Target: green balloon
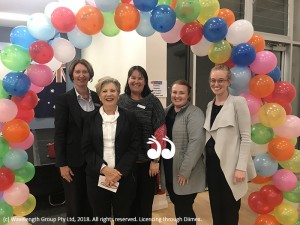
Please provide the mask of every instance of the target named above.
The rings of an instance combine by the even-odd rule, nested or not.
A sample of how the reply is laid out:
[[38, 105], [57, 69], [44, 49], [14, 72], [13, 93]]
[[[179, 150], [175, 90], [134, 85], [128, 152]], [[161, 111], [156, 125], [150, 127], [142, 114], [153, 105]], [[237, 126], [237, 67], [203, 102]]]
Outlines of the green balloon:
[[0, 157], [0, 169], [3, 165], [3, 158]]
[[0, 80], [0, 99], [3, 98], [8, 98], [9, 96], [9, 95], [4, 89], [2, 85], [2, 80]]
[[120, 30], [116, 25], [114, 19], [114, 12], [112, 11], [110, 12], [102, 12], [102, 13], [104, 17], [104, 24], [102, 29], [101, 32], [105, 35], [109, 37], [112, 37], [117, 35], [118, 33], [119, 35]]
[[159, 0], [157, 5], [170, 5], [172, 2], [172, 0]]
[[176, 17], [180, 20], [185, 23], [188, 23], [196, 20], [199, 15], [200, 11], [200, 4], [199, 0], [178, 0], [178, 1], [175, 8]]
[[31, 61], [30, 56], [28, 51], [21, 47], [16, 45], [9, 45], [5, 47], [4, 48], [1, 53], [1, 60], [4, 66], [13, 71], [23, 71], [29, 66]]
[[12, 217], [13, 215], [13, 210], [12, 206], [11, 206], [5, 202], [3, 201], [4, 202], [0, 202], [0, 225], [4, 225], [4, 224], [8, 223], [8, 220], [7, 219]]
[[300, 225], [300, 217], [298, 217], [298, 219], [296, 223], [293, 225]]
[[251, 130], [251, 137], [252, 141], [256, 143], [257, 144], [266, 144], [272, 140], [274, 136], [274, 133], [272, 128], [264, 126], [264, 125], [260, 123], [255, 123], [257, 124], [252, 125]]
[[2, 137], [0, 137], [0, 158], [3, 158], [9, 150], [9, 145], [7, 141]]
[[296, 188], [291, 191], [287, 192], [283, 192], [283, 194], [284, 198], [291, 202], [298, 203], [300, 203], [300, 181], [298, 181], [297, 184]]
[[35, 172], [35, 168], [32, 163], [28, 162], [25, 165], [19, 169], [13, 171], [15, 175], [15, 182], [27, 183], [29, 181], [34, 177]]

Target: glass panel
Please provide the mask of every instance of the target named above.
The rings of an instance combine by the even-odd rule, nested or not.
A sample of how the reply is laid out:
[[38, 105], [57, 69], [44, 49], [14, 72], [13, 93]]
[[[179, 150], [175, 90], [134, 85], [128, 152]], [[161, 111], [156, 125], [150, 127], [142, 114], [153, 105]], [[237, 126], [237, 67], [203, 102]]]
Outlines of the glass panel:
[[296, 41], [300, 42], [300, 23], [297, 21], [300, 21], [300, 12], [299, 14], [300, 8], [300, 2], [299, 0], [295, 0], [294, 3], [294, 22], [293, 27], [294, 41]]
[[243, 19], [244, 17], [245, 0], [219, 0], [220, 6], [220, 8], [225, 8], [229, 9], [234, 12], [235, 18], [236, 20]]
[[288, 31], [288, 1], [286, 0], [254, 0], [253, 7], [253, 22], [254, 30], [257, 31], [282, 35], [287, 35]]

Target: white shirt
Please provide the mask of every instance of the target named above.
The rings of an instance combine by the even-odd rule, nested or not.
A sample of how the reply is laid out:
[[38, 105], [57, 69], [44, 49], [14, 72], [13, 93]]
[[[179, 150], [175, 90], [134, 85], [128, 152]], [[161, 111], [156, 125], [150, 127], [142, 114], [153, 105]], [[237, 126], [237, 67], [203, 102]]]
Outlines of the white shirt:
[[[101, 117], [102, 115], [103, 120], [102, 124], [103, 134], [103, 141], [104, 145], [103, 154], [103, 159], [107, 162], [107, 166], [111, 168], [115, 168], [115, 137], [116, 133], [117, 119], [119, 117], [118, 106], [117, 108], [114, 115], [107, 115], [104, 111], [102, 106], [99, 110]], [[102, 165], [101, 169], [106, 166]]]
[[89, 98], [90, 99], [86, 100], [77, 92], [76, 88], [74, 88], [77, 96], [77, 100], [79, 104], [84, 111], [89, 112], [93, 111], [95, 108], [94, 104], [92, 100], [91, 92], [89, 89]]

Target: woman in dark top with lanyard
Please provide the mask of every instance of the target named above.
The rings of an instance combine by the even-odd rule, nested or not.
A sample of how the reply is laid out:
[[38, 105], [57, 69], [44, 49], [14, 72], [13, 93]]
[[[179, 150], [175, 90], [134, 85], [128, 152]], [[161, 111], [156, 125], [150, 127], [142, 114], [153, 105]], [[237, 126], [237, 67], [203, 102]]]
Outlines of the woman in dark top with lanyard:
[[[81, 224], [81, 222], [76, 219], [82, 217], [92, 217], [92, 211], [88, 201], [86, 187], [86, 177], [85, 170], [86, 164], [82, 153], [81, 142], [83, 124], [83, 118], [89, 115], [89, 113], [100, 109], [100, 101], [98, 95], [94, 92], [89, 90], [87, 86], [88, 82], [93, 78], [94, 72], [90, 63], [84, 59], [77, 59], [72, 62], [68, 69], [68, 73], [71, 80], [74, 84], [74, 88], [64, 94], [57, 97], [55, 104], [55, 136], [54, 140], [55, 144], [56, 160], [56, 164], [60, 169], [60, 173], [62, 177], [65, 194], [67, 214], [68, 219], [67, 224]], [[90, 222], [84, 222], [84, 224], [88, 224]]]

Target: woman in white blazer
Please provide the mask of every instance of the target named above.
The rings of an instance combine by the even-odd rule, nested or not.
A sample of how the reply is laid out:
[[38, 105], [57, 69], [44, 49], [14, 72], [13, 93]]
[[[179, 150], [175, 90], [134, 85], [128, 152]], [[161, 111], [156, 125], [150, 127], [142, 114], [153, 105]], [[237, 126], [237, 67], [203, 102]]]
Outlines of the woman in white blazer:
[[213, 220], [213, 225], [238, 225], [239, 215], [239, 211], [241, 203], [241, 198], [246, 194], [248, 187], [248, 181], [256, 176], [254, 165], [250, 154], [251, 134], [251, 128], [250, 115], [246, 101], [243, 97], [230, 95], [228, 91], [228, 87], [230, 83], [231, 74], [229, 68], [222, 65], [214, 67], [211, 71], [209, 81], [212, 92], [215, 94], [215, 98], [208, 104], [204, 127], [206, 131], [206, 174]]

